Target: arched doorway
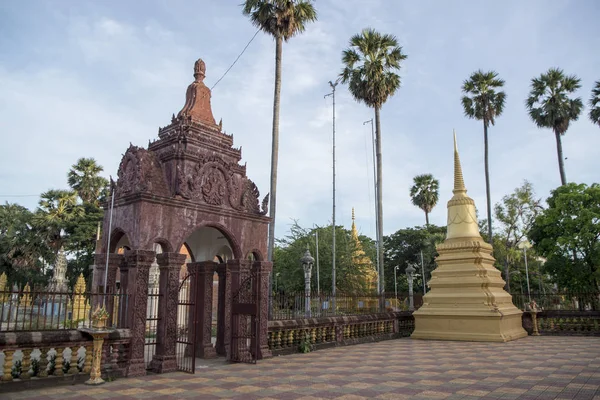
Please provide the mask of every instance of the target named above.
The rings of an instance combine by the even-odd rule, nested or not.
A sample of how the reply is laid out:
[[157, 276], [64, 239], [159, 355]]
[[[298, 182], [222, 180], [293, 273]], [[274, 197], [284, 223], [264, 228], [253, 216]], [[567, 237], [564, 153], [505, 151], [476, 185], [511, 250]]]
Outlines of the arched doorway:
[[181, 268], [179, 283], [177, 330], [176, 352], [178, 368], [182, 370], [192, 372], [195, 367], [195, 357], [210, 358], [220, 355], [226, 355], [221, 351], [217, 351], [218, 328], [220, 315], [219, 308], [224, 307], [223, 300], [219, 294], [219, 276], [217, 270], [224, 267], [227, 261], [233, 259], [234, 251], [234, 245], [226, 233], [213, 226], [201, 226], [191, 233], [185, 240], [179, 252], [187, 256], [186, 264]]

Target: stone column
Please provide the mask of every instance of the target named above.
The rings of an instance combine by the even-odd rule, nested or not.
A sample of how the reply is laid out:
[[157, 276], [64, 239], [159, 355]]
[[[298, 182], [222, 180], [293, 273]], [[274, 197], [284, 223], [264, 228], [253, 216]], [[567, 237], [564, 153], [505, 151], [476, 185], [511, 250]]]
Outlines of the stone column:
[[[217, 271], [219, 279], [218, 288], [218, 300], [217, 335], [217, 339], [215, 348], [218, 355], [227, 356], [229, 353], [231, 337], [230, 321], [231, 319], [231, 296], [227, 296], [226, 294], [231, 292], [231, 274], [229, 265], [226, 263], [222, 263], [217, 266]], [[225, 333], [227, 329], [227, 336]]]
[[175, 371], [177, 369], [176, 360], [177, 320], [178, 307], [179, 281], [181, 266], [185, 263], [186, 255], [174, 252], [165, 252], [156, 256], [160, 271], [159, 286], [159, 291], [160, 295], [158, 307], [157, 343], [156, 348], [156, 352], [152, 361], [152, 370], [157, 373], [163, 373]]
[[144, 358], [146, 321], [149, 273], [150, 267], [155, 258], [155, 252], [146, 250], [131, 250], [125, 255], [126, 265], [125, 269], [127, 274], [125, 291], [129, 296], [129, 301], [127, 314], [127, 319], [131, 333], [130, 358], [129, 362], [128, 377], [146, 375], [146, 368]]
[[273, 262], [261, 261], [255, 261], [253, 264], [253, 269], [257, 274], [258, 288], [258, 312], [257, 319], [259, 326], [258, 332], [259, 348], [259, 354], [257, 355], [257, 359], [263, 359], [272, 357], [272, 353], [269, 349], [268, 342], [268, 310], [269, 288], [269, 276], [272, 270]]
[[209, 261], [203, 261], [186, 264], [188, 267], [195, 271], [196, 294], [195, 307], [196, 322], [195, 329], [195, 352], [197, 357], [204, 358], [212, 358], [216, 357], [216, 352], [211, 342], [212, 312], [213, 277], [216, 265], [216, 263]]
[[[117, 271], [124, 259], [124, 255], [116, 254], [108, 254], [108, 269], [106, 290], [108, 294], [116, 294], [116, 277]], [[94, 256], [96, 268], [93, 280], [96, 286], [91, 288], [93, 292], [102, 293], [104, 294], [104, 277], [107, 260], [107, 255], [104, 253], [99, 253]], [[103, 296], [98, 296], [96, 304], [93, 304], [92, 313], [99, 301], [100, 305], [105, 304], [105, 307], [109, 314], [109, 326], [113, 326], [113, 322], [117, 322], [119, 318], [113, 318], [114, 308], [114, 296], [105, 295]]]

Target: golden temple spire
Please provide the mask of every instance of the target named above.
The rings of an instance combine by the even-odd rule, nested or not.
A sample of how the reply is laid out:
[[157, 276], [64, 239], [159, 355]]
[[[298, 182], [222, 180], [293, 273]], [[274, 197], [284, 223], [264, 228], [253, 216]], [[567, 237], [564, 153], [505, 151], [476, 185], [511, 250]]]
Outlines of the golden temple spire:
[[351, 233], [352, 237], [355, 241], [357, 243], [360, 245], [359, 239], [358, 238], [358, 234], [355, 223], [355, 211], [353, 206], [352, 211], [352, 222]]
[[453, 192], [455, 195], [459, 193], [466, 194], [466, 188], [464, 182], [460, 160], [458, 151], [456, 135], [455, 131], [453, 129], [454, 143], [454, 187]]
[[457, 144], [456, 134], [453, 130], [454, 140], [454, 187], [453, 191], [454, 195], [448, 203], [447, 235], [446, 239], [460, 238], [480, 238], [479, 230], [477, 222], [475, 204], [473, 200], [467, 196], [467, 190], [464, 182]]

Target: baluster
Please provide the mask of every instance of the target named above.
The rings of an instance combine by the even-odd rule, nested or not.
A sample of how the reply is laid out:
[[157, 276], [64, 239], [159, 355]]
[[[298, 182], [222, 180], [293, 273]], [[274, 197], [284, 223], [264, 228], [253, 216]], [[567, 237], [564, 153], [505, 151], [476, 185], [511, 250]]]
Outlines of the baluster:
[[323, 341], [323, 329], [322, 327], [318, 327], [317, 330], [317, 343], [322, 343]]
[[1, 378], [2, 381], [12, 381], [13, 379], [12, 374], [12, 370], [13, 360], [14, 350], [3, 350], [5, 356], [4, 361], [3, 374]]
[[63, 354], [64, 348], [56, 347], [55, 366], [54, 375], [57, 376], [64, 376], [63, 365], [64, 361]]
[[343, 331], [343, 339], [345, 339], [349, 338], [350, 334], [349, 326], [347, 325], [345, 325], [342, 327]]
[[282, 333], [279, 329], [278, 331], [275, 331], [275, 347], [276, 349], [280, 349], [281, 347], [281, 337]]
[[268, 331], [268, 347], [271, 351], [273, 348], [274, 332], [272, 331]]
[[287, 341], [287, 346], [285, 347], [292, 347], [294, 343], [294, 330], [292, 329], [291, 328], [288, 332]]
[[68, 374], [78, 374], [79, 370], [78, 369], [78, 350], [76, 346], [72, 346], [71, 349], [70, 366], [68, 372]]
[[41, 378], [49, 376], [48, 375], [47, 367], [48, 365], [48, 354], [47, 354], [50, 349], [48, 348], [40, 348], [39, 369], [38, 374], [37, 376]]
[[83, 371], [82, 372], [86, 374], [89, 374], [91, 370], [92, 359], [93, 349], [92, 345], [88, 345], [86, 346], [85, 347], [85, 355]]
[[311, 330], [311, 344], [315, 344], [316, 342], [316, 330], [317, 329], [313, 328]]
[[21, 372], [19, 376], [19, 379], [25, 380], [30, 378], [31, 376], [30, 372], [29, 371], [31, 367], [31, 353], [33, 349], [22, 349], [22, 353], [23, 355], [21, 363]]
[[118, 370], [119, 353], [119, 349], [120, 345], [118, 344], [113, 343], [112, 346], [111, 361], [112, 369], [114, 370]]

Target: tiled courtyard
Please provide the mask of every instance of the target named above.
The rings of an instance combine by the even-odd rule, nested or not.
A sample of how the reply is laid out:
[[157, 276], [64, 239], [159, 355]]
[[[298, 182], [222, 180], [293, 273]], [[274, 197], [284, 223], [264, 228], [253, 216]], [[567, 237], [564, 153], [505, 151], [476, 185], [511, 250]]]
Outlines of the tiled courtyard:
[[227, 398], [250, 399], [343, 399], [347, 400], [376, 399], [600, 399], [600, 338], [588, 337], [542, 337], [531, 337], [508, 343], [485, 343], [422, 341], [403, 339], [317, 351], [312, 353], [277, 357], [252, 365], [230, 364], [219, 362], [200, 365], [195, 375], [180, 373], [147, 376], [134, 379], [121, 379], [96, 387], [82, 385], [66, 386], [40, 390], [0, 394], [2, 399], [169, 399], [216, 399]]

